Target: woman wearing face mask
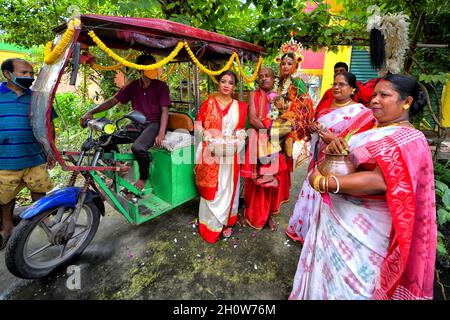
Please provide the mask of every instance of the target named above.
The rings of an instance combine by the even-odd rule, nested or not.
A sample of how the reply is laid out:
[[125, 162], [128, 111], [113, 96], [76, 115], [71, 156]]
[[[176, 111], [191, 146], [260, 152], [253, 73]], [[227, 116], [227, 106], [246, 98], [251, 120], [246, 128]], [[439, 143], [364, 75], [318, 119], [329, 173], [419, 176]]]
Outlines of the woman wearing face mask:
[[[199, 232], [203, 239], [210, 243], [215, 243], [222, 233], [225, 238], [231, 235], [231, 227], [236, 224], [239, 198], [239, 172], [238, 153], [244, 144], [245, 136], [245, 125], [247, 109], [246, 103], [235, 100], [232, 96], [236, 87], [237, 79], [236, 75], [230, 71], [225, 71], [218, 76], [218, 96], [210, 96], [201, 106], [196, 123], [196, 134], [202, 138], [196, 153], [195, 179], [201, 197], [199, 209]], [[227, 147], [223, 145], [229, 143]]]
[[[371, 111], [360, 103], [353, 101], [354, 95], [357, 91], [357, 84], [356, 77], [348, 72], [344, 71], [335, 75], [332, 90], [333, 99], [322, 100], [316, 108], [315, 113], [314, 122], [311, 126], [311, 131], [312, 135], [311, 139], [310, 160], [308, 168], [308, 175], [312, 173], [317, 165], [325, 158], [323, 151], [329, 142], [337, 136], [344, 137], [351, 132], [356, 133], [365, 131], [372, 128], [375, 120]], [[303, 243], [310, 224], [310, 216], [319, 202], [321, 197], [319, 193], [312, 188], [306, 178], [301, 189], [293, 212], [290, 218], [286, 234], [292, 239]], [[317, 149], [318, 159], [313, 159]]]
[[369, 107], [378, 121], [374, 128], [352, 136], [348, 143], [341, 137], [334, 139], [327, 147], [327, 152], [340, 153], [347, 149], [358, 172], [343, 176], [322, 176], [318, 169], [309, 176], [309, 183], [322, 195], [320, 204], [316, 206], [300, 257], [290, 299], [433, 299], [434, 270], [437, 240], [433, 166], [430, 150], [424, 135], [413, 127], [409, 121], [410, 117], [422, 111], [425, 104], [418, 82], [410, 76], [392, 74], [386, 76], [377, 84]]

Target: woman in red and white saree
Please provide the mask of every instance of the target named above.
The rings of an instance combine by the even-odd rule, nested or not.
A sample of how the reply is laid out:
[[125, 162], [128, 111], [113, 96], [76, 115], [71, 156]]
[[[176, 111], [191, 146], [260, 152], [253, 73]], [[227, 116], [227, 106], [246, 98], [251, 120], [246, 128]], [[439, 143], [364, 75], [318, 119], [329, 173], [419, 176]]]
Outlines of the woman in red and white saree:
[[333, 140], [326, 149], [334, 153], [349, 150], [352, 161], [358, 167], [358, 172], [345, 176], [323, 176], [316, 170], [308, 179], [322, 194], [322, 200], [313, 214], [311, 227], [307, 234], [295, 277], [290, 299], [433, 299], [434, 272], [437, 236], [434, 187], [433, 165], [430, 151], [425, 136], [408, 122], [408, 109], [410, 115], [419, 112], [424, 104], [419, 94], [419, 86], [413, 77], [398, 75], [389, 75], [377, 84], [370, 107], [378, 121], [377, 127], [354, 136], [347, 143], [341, 138]]
[[[227, 238], [231, 233], [230, 227], [236, 223], [237, 218], [239, 195], [239, 152], [234, 152], [225, 156], [216, 155], [214, 151], [210, 148], [212, 141], [216, 140], [240, 141], [238, 145], [242, 148], [245, 138], [245, 124], [247, 108], [246, 103], [240, 102], [231, 97], [237, 81], [236, 75], [230, 71], [226, 71], [218, 76], [219, 90], [217, 97], [210, 96], [201, 106], [196, 123], [196, 130], [203, 138], [196, 151], [195, 179], [201, 197], [199, 209], [199, 232], [203, 239], [210, 243], [215, 243], [222, 233]], [[238, 151], [238, 147], [236, 143], [236, 151]]]
[[[363, 105], [352, 100], [354, 96], [355, 89], [357, 88], [356, 77], [352, 74], [344, 71], [342, 74], [335, 75], [334, 82], [332, 89], [333, 97], [330, 99], [322, 101], [316, 108], [315, 123], [319, 123], [322, 128], [326, 128], [328, 132], [315, 132], [311, 134], [310, 162], [308, 166], [308, 172], [307, 177], [313, 172], [317, 164], [323, 160], [325, 156], [322, 152], [331, 140], [328, 135], [335, 136], [344, 137], [351, 132], [358, 133], [374, 127], [375, 119], [371, 110]], [[285, 231], [288, 236], [292, 239], [303, 243], [310, 224], [310, 218], [321, 199], [320, 193], [312, 188], [306, 178], [298, 195], [296, 204], [290, 218], [288, 226]], [[314, 159], [315, 152], [317, 152], [318, 159]]]

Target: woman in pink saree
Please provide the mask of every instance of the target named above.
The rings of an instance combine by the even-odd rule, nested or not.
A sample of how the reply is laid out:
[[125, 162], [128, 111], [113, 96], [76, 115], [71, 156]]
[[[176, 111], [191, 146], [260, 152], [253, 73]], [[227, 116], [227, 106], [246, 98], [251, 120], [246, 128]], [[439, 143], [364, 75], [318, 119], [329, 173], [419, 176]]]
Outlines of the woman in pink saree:
[[312, 216], [311, 224], [301, 254], [290, 299], [432, 299], [437, 235], [433, 165], [430, 151], [424, 135], [410, 124], [408, 117], [421, 111], [425, 103], [416, 80], [412, 77], [400, 75], [387, 75], [376, 86], [370, 106], [378, 123], [375, 128], [353, 136], [347, 143], [341, 138], [334, 139], [326, 149], [331, 152], [340, 153], [348, 149], [352, 161], [357, 167], [357, 172], [346, 176], [323, 176], [316, 170], [309, 176], [309, 182], [322, 194], [321, 201]]
[[[344, 137], [350, 132], [362, 132], [373, 127], [375, 122], [372, 112], [363, 105], [352, 100], [357, 90], [356, 77], [351, 73], [345, 71], [335, 75], [332, 90], [332, 98], [321, 102], [316, 108], [315, 117], [315, 123], [312, 127], [311, 143], [310, 160], [307, 177], [313, 172], [316, 165], [324, 159], [323, 151], [332, 138], [337, 136]], [[321, 199], [320, 193], [313, 189], [306, 178], [303, 184], [298, 196], [296, 204], [290, 218], [288, 226], [285, 231], [288, 236], [295, 241], [303, 243], [309, 228], [311, 214]], [[317, 151], [318, 159], [314, 159], [315, 152]], [[320, 130], [317, 124], [326, 129]]]

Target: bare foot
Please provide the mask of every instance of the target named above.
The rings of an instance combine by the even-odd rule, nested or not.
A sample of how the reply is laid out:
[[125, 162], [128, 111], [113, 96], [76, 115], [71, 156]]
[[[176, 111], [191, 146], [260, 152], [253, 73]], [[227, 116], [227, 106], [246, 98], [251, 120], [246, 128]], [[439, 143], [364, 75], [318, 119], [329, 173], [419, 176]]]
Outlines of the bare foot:
[[225, 238], [229, 238], [232, 234], [232, 228], [230, 227], [224, 227], [223, 232], [222, 230], [222, 234]]
[[269, 217], [269, 221], [268, 219], [270, 230], [273, 231], [277, 231], [278, 227], [278, 226], [275, 220], [273, 219], [275, 218]]
[[241, 226], [244, 226], [245, 224], [245, 217], [243, 216], [239, 216], [238, 220], [238, 224]]
[[146, 180], [139, 179], [134, 185], [137, 189], [142, 190], [144, 189], [146, 182]]

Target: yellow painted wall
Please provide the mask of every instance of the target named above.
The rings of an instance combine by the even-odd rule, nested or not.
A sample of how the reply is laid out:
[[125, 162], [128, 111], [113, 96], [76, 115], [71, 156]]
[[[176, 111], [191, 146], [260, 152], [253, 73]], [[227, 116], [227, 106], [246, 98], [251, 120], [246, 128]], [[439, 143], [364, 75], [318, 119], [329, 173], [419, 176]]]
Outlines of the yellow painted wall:
[[[27, 59], [28, 55], [23, 53], [17, 52], [8, 51], [4, 51], [0, 50], [0, 64], [5, 60], [11, 58], [20, 58]], [[1, 79], [4, 79], [3, 74], [2, 76], [0, 71], [0, 81], [4, 81]]]
[[[321, 88], [320, 97], [331, 87], [331, 83], [333, 83], [334, 69], [334, 65], [338, 62], [344, 62], [350, 66], [352, 47], [350, 46], [338, 46], [338, 52], [336, 53], [332, 52], [327, 49], [324, 60], [324, 64], [322, 81]], [[344, 1], [330, 0], [324, 1], [330, 5], [330, 13], [337, 14], [343, 10], [344, 5]], [[340, 24], [344, 25], [346, 21], [340, 21]], [[333, 19], [330, 24], [336, 23]]]
[[344, 62], [350, 65], [351, 56], [352, 48], [351, 46], [338, 46], [338, 50], [337, 53], [332, 52], [327, 49], [325, 56], [322, 81], [321, 90], [320, 96], [322, 97], [326, 90], [328, 90], [333, 82], [334, 70], [334, 65], [338, 62]]
[[7, 51], [1, 51], [0, 49], [0, 64], [5, 60], [11, 58], [21, 58], [25, 59], [29, 56], [26, 54], [17, 52]]
[[442, 110], [443, 118], [442, 122], [445, 127], [450, 127], [450, 80], [446, 85], [443, 90], [442, 99]]

